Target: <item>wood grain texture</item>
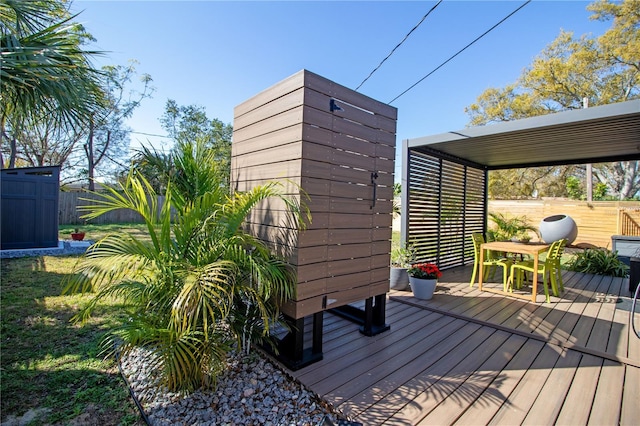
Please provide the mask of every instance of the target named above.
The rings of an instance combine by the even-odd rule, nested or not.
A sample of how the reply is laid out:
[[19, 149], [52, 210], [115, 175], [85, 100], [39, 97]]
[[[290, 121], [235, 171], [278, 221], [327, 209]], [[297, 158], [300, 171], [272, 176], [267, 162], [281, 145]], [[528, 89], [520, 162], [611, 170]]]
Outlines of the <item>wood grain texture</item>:
[[[387, 301], [387, 320], [392, 329], [374, 338], [363, 337], [353, 324], [329, 313], [325, 314], [324, 359], [291, 374], [351, 419], [367, 425], [419, 425], [446, 424], [469, 425], [505, 424], [567, 424], [574, 425], [633, 424], [640, 414], [640, 406], [637, 402], [640, 380], [637, 356], [624, 358], [615, 352], [596, 354], [589, 351], [596, 348], [617, 351], [619, 344], [609, 344], [584, 337], [596, 331], [606, 341], [621, 342], [622, 325], [628, 318], [617, 318], [615, 312], [624, 312], [628, 297], [619, 279], [569, 272], [565, 273], [565, 292], [550, 303], [533, 303], [494, 294], [484, 293], [469, 287], [470, 267], [445, 270], [432, 300], [424, 301], [413, 298], [411, 293], [392, 290]], [[614, 303], [619, 296], [626, 300], [621, 303]]]

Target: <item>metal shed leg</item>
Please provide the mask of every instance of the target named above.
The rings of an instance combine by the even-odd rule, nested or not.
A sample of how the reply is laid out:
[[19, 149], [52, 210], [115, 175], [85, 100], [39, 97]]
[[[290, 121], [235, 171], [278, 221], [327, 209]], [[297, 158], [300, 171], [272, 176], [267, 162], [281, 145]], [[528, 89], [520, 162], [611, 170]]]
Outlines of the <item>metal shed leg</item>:
[[385, 323], [386, 307], [386, 294], [382, 294], [374, 297], [367, 298], [365, 301], [365, 307], [364, 311], [355, 307], [347, 305], [332, 309], [331, 311], [336, 314], [353, 322], [361, 325], [360, 332], [367, 336], [374, 336], [390, 329], [389, 325]]
[[312, 347], [304, 349], [304, 330], [305, 318], [294, 319], [285, 315], [284, 318], [290, 330], [285, 336], [277, 342], [278, 351], [277, 355], [267, 347], [263, 348], [268, 351], [288, 368], [293, 371], [297, 370], [313, 363], [319, 361], [323, 358], [322, 347], [323, 311], [313, 314], [312, 331]]

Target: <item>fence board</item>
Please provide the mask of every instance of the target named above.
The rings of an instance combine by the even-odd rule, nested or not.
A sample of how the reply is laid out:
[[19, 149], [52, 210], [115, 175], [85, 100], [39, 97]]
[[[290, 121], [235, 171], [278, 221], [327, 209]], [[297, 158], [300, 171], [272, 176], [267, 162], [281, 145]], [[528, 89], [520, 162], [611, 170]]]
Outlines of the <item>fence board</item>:
[[546, 217], [558, 214], [566, 214], [572, 217], [578, 226], [578, 235], [573, 244], [592, 244], [596, 246], [612, 248], [611, 235], [624, 235], [623, 230], [619, 228], [618, 219], [621, 209], [635, 216], [640, 206], [640, 202], [628, 201], [603, 201], [587, 203], [582, 201], [568, 200], [490, 200], [489, 205], [489, 212], [502, 213], [509, 217], [518, 216], [526, 216], [530, 224], [538, 228], [541, 221]]

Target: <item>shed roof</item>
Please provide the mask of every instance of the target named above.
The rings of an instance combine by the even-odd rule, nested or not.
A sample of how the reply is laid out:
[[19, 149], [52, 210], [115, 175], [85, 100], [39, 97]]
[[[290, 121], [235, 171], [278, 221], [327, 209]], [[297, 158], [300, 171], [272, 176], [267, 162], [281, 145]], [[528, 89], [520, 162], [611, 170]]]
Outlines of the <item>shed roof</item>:
[[487, 169], [499, 169], [542, 166], [565, 164], [579, 164], [622, 161], [640, 160], [640, 99], [630, 101], [562, 112], [490, 125], [466, 128], [462, 130], [407, 140], [407, 148], [428, 151], [435, 151], [455, 160]]

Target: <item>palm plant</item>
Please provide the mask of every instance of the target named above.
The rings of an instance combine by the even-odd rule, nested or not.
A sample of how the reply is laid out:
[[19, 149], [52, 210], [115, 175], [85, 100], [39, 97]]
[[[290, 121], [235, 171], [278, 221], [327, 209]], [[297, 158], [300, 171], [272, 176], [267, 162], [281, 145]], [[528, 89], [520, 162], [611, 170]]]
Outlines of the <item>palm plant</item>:
[[490, 211], [489, 216], [496, 226], [487, 231], [490, 240], [499, 241], [507, 241], [515, 237], [522, 238], [520, 239], [528, 238], [528, 233], [532, 232], [538, 236], [538, 229], [528, 223], [528, 219], [525, 217], [508, 217], [501, 213], [491, 213]]
[[35, 120], [43, 116], [54, 122], [71, 124], [86, 121], [96, 105], [100, 103], [103, 95], [99, 85], [100, 73], [91, 66], [88, 58], [100, 52], [83, 50], [80, 46], [83, 40], [90, 37], [80, 25], [71, 22], [74, 16], [69, 16], [62, 3], [54, 0], [29, 1], [24, 0], [0, 1], [0, 46], [1, 50], [0, 73], [0, 139], [15, 136], [8, 133], [19, 133], [23, 120]]
[[247, 192], [230, 196], [220, 188], [210, 187], [203, 193], [187, 198], [173, 190], [170, 183], [162, 209], [158, 212], [155, 190], [142, 175], [132, 172], [118, 190], [108, 188], [93, 205], [84, 207], [86, 219], [92, 219], [112, 210], [129, 209], [138, 212], [146, 225], [150, 240], [146, 242], [125, 234], [108, 235], [96, 243], [80, 260], [65, 291], [95, 291], [93, 301], [79, 313], [77, 319], [86, 319], [99, 299], [116, 296], [123, 300], [129, 314], [128, 320], [116, 328], [105, 341], [110, 348], [117, 343], [123, 352], [144, 345], [150, 352], [153, 360], [162, 371], [169, 389], [190, 391], [201, 386], [212, 386], [231, 344], [246, 349], [257, 339], [267, 339], [269, 327], [279, 316], [276, 302], [293, 296], [295, 277], [286, 262], [273, 256], [263, 242], [242, 231], [243, 220], [256, 204], [269, 197], [280, 197], [295, 217], [300, 218], [301, 206], [282, 195], [278, 183], [269, 183]]

